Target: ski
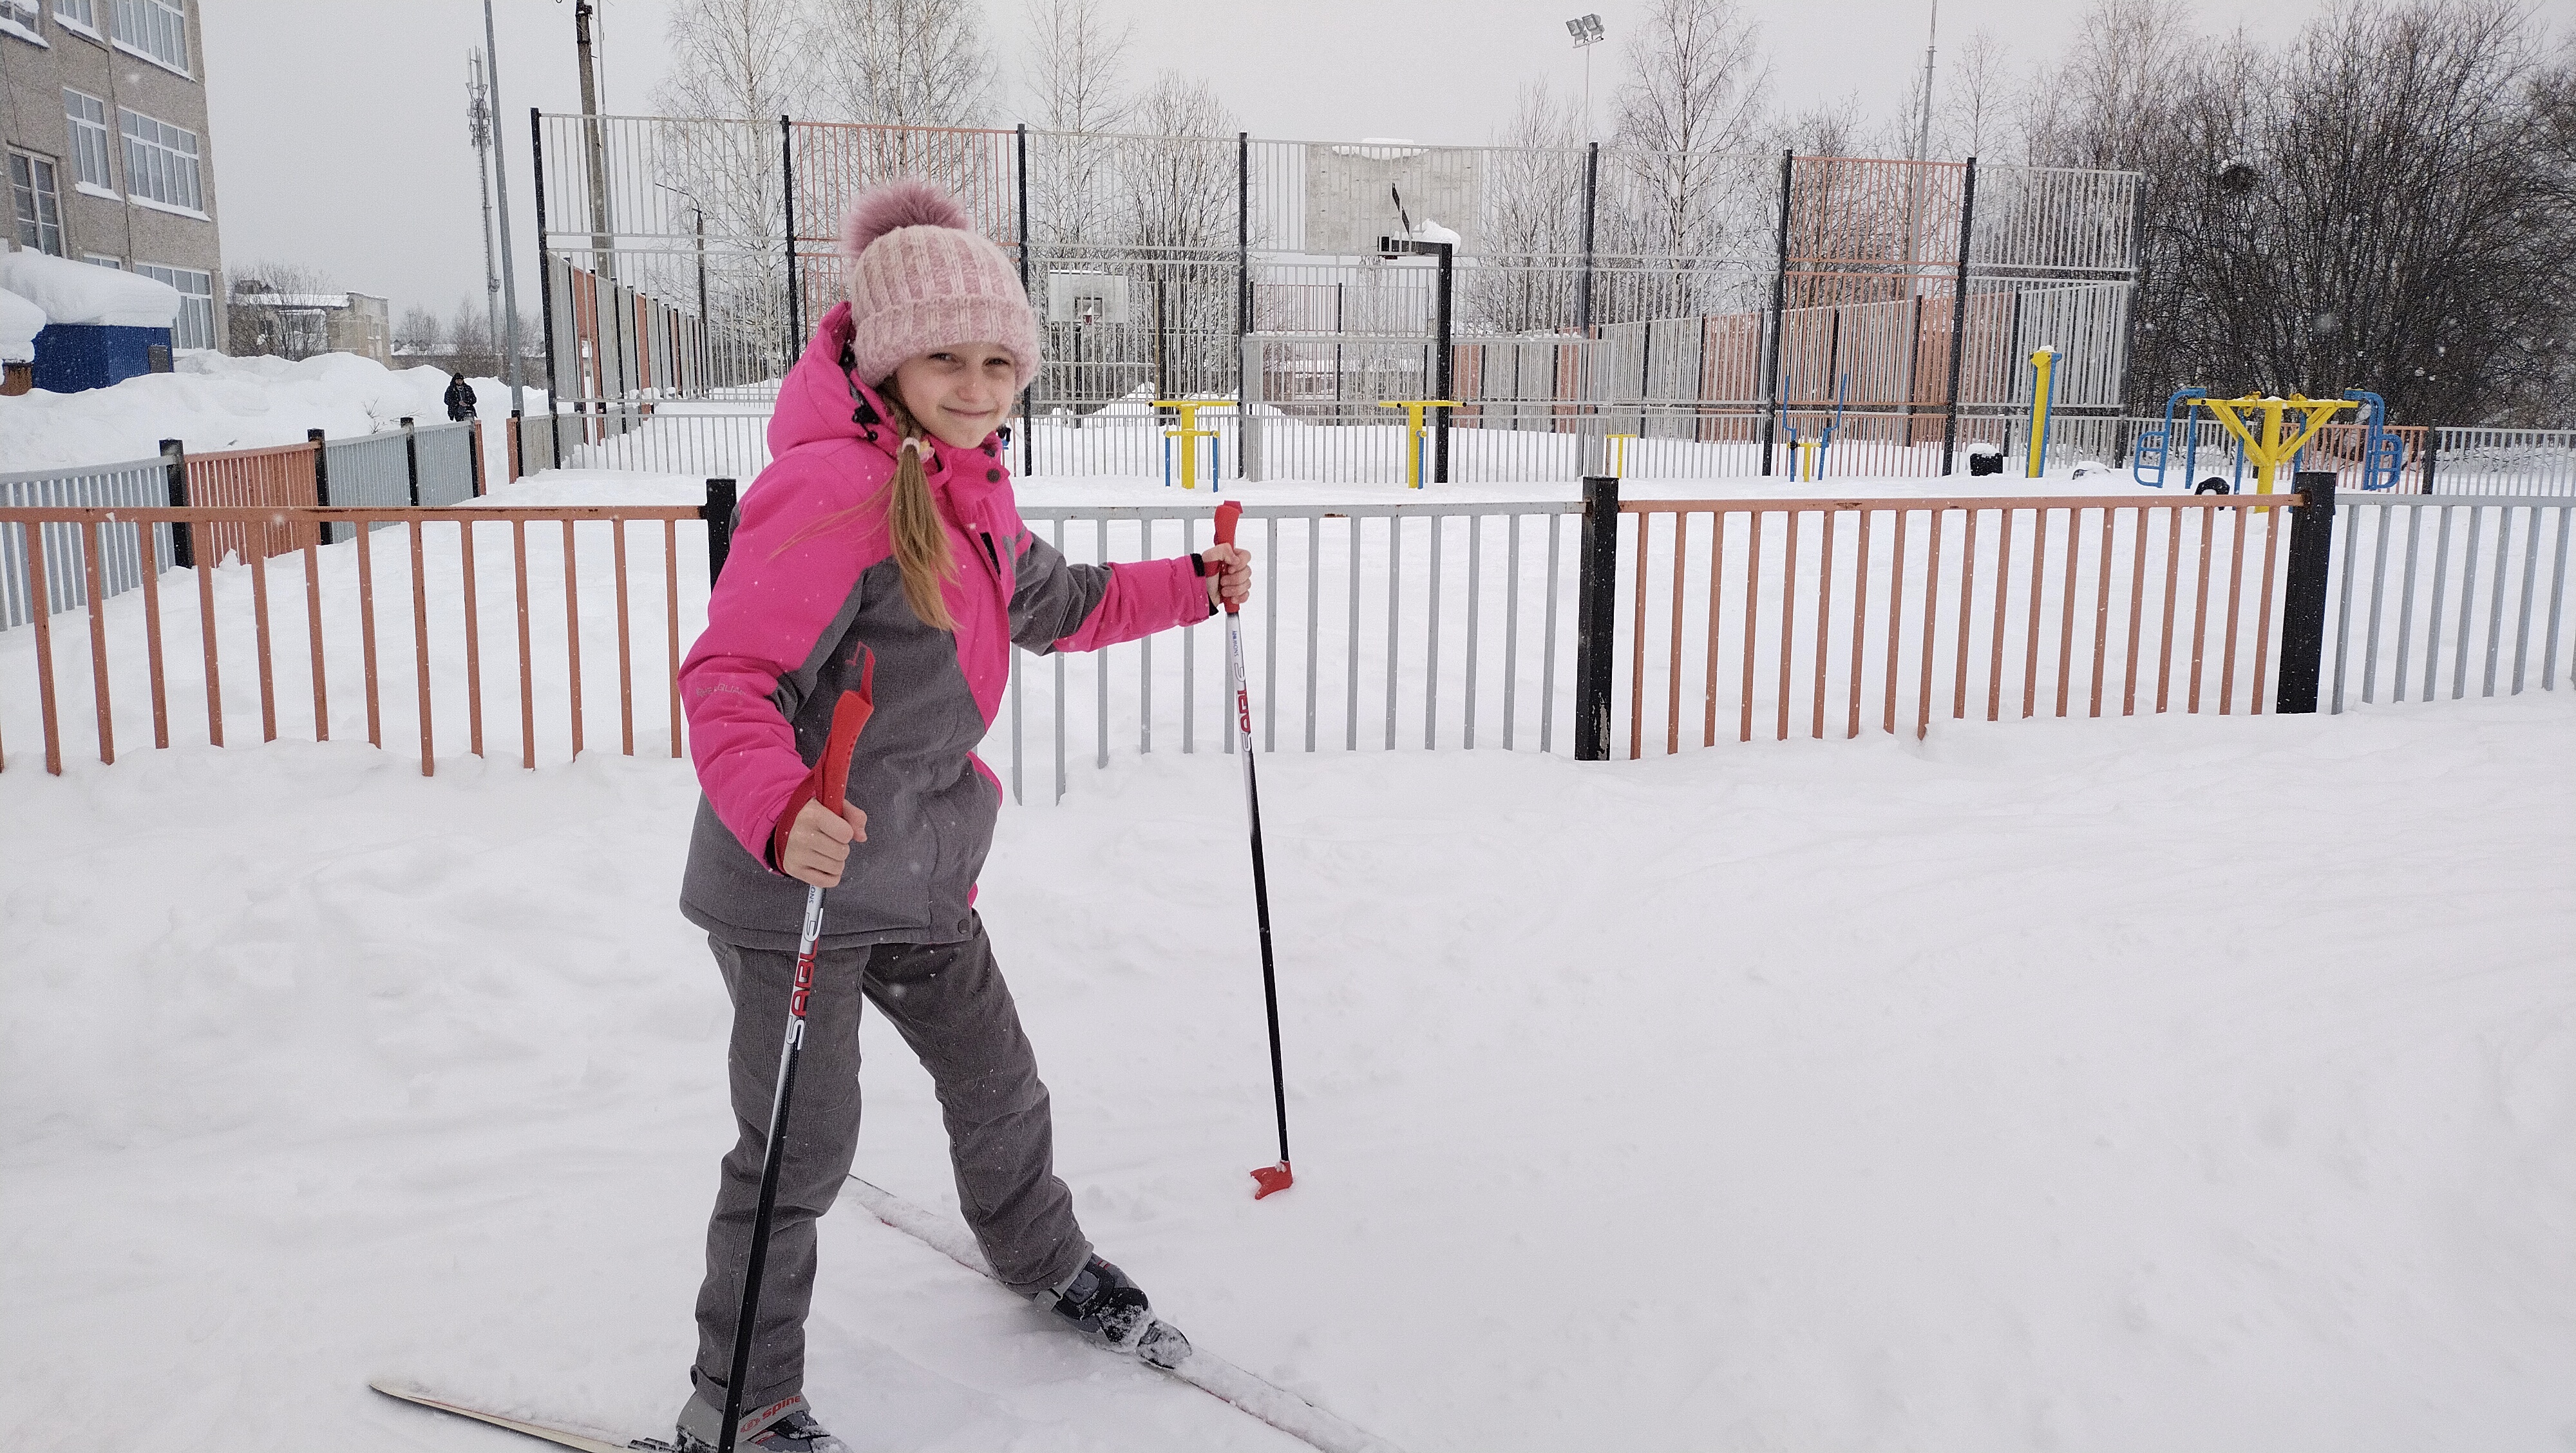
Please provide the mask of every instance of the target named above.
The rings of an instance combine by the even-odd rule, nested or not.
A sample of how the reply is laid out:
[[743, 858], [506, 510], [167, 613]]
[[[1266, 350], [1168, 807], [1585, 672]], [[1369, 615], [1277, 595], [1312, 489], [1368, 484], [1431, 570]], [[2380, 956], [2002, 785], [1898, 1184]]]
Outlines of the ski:
[[441, 1398], [419, 1389], [379, 1379], [370, 1381], [369, 1386], [380, 1394], [435, 1411], [480, 1422], [584, 1453], [679, 1453], [675, 1444], [647, 1437], [618, 1442], [608, 1433], [517, 1418]]
[[[1294, 1394], [1192, 1345], [1168, 1324], [1157, 1319], [1131, 1348], [1109, 1350], [1132, 1356], [1325, 1453], [1401, 1453], [1395, 1445]], [[989, 1280], [993, 1274], [966, 1229], [948, 1218], [935, 1215], [853, 1174], [848, 1178], [858, 1201], [883, 1223], [910, 1236]], [[1159, 1361], [1149, 1349], [1179, 1354]]]

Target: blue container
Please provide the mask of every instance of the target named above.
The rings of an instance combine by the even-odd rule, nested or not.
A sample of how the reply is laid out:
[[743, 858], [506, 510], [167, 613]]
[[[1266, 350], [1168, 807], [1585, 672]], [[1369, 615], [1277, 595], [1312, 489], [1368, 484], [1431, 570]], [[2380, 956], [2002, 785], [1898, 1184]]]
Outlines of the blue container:
[[106, 387], [141, 374], [168, 371], [173, 330], [167, 328], [120, 326], [51, 324], [36, 335], [32, 382], [36, 388], [63, 393]]

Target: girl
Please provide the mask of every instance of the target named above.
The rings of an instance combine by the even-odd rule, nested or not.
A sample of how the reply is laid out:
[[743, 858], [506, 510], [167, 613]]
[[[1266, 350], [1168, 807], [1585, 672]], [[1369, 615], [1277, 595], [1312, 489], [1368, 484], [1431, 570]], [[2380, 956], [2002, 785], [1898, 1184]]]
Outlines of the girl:
[[[843, 226], [848, 298], [827, 313], [782, 385], [769, 434], [775, 461], [745, 496], [730, 555], [680, 679], [703, 796], [688, 856], [681, 911], [704, 930], [735, 1007], [728, 1068], [739, 1139], [723, 1162], [697, 1311], [700, 1345], [678, 1431], [684, 1450], [717, 1445], [806, 884], [829, 889], [794, 1113], [785, 1148], [737, 1446], [781, 1453], [840, 1453], [802, 1398], [803, 1328], [815, 1276], [815, 1219], [830, 1207], [852, 1162], [859, 1119], [858, 1028], [862, 995], [886, 1015], [935, 1078], [962, 1208], [998, 1278], [1096, 1338], [1131, 1346], [1152, 1322], [1145, 1293], [1090, 1248], [1052, 1164], [1050, 1101], [971, 899], [999, 808], [999, 782], [971, 753], [999, 708], [1013, 642], [1034, 651], [1094, 649], [1203, 619], [1249, 593], [1249, 556], [1231, 547], [1141, 564], [1073, 566], [1020, 522], [995, 429], [1040, 366], [1038, 325], [1010, 262], [943, 192], [907, 181], [862, 195]], [[790, 802], [822, 748], [838, 695], [868, 682], [875, 708], [851, 761], [846, 803]]]

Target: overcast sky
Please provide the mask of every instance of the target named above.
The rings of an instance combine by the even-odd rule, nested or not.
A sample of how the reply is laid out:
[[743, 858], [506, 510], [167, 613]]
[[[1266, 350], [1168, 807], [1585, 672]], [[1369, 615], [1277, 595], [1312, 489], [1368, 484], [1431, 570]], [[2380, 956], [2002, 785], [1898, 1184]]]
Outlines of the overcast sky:
[[[390, 296], [397, 310], [424, 302], [444, 316], [483, 285], [475, 159], [464, 123], [466, 52], [484, 40], [480, 0], [203, 0], [213, 164], [227, 265], [279, 259], [320, 268], [340, 287]], [[1569, 15], [1597, 7], [1610, 35], [1593, 53], [1594, 115], [1605, 118], [1641, 0], [1201, 0], [1191, 5], [1103, 0], [1137, 27], [1128, 59], [1133, 80], [1167, 69], [1205, 77], [1255, 136], [1336, 140], [1389, 135], [1451, 145], [1487, 142], [1508, 122], [1518, 86], [1541, 77], [1579, 95], [1584, 67], [1562, 24]], [[1851, 99], [1874, 121], [1900, 104], [1925, 47], [1926, 0], [1748, 0], [1771, 60], [1776, 105], [1792, 112]], [[536, 311], [527, 109], [578, 110], [578, 80], [570, 0], [496, 0], [507, 166], [526, 313]], [[643, 113], [667, 63], [661, 38], [672, 0], [601, 0], [604, 109]], [[2075, 0], [1947, 0], [1940, 19], [1944, 55], [1982, 26], [2006, 38], [2020, 67], [2057, 52], [2081, 9]], [[1006, 89], [999, 124], [1020, 119], [1008, 100], [1022, 0], [984, 0]], [[2279, 40], [2322, 6], [2318, 0], [2293, 0], [2254, 11], [2222, 7], [2256, 39]]]

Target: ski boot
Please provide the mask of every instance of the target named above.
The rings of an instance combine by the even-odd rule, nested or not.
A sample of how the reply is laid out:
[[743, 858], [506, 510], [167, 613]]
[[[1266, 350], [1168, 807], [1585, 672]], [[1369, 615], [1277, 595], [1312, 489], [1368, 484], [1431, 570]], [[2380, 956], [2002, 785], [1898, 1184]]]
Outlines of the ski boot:
[[[850, 1453], [849, 1446], [819, 1425], [801, 1394], [743, 1414], [734, 1447], [746, 1453]], [[723, 1420], [724, 1385], [711, 1377], [695, 1376], [696, 1390], [677, 1418], [676, 1441], [680, 1453], [716, 1453]]]
[[1189, 1354], [1190, 1344], [1177, 1329], [1154, 1318], [1148, 1296], [1117, 1266], [1094, 1254], [1066, 1285], [1036, 1295], [1035, 1302], [1071, 1323], [1078, 1330], [1118, 1350], [1128, 1352], [1157, 1367], [1172, 1369]]

